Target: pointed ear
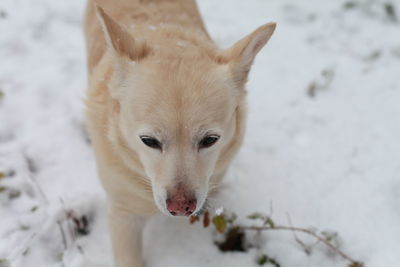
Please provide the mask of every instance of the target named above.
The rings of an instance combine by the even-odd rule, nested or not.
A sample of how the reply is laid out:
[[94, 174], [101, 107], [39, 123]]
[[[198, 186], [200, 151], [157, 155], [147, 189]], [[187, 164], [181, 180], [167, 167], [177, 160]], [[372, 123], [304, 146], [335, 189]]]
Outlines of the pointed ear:
[[235, 81], [243, 83], [247, 81], [248, 74], [250, 70], [252, 64], [257, 54], [264, 46], [268, 41], [272, 35], [276, 27], [276, 23], [269, 23], [259, 27], [253, 32], [236, 43], [230, 48], [223, 53], [223, 61], [231, 65]]
[[131, 61], [137, 61], [143, 58], [148, 54], [150, 50], [148, 46], [143, 42], [138, 42], [122, 27], [116, 22], [100, 7], [96, 4], [97, 17], [101, 26], [107, 45], [112, 52], [117, 55], [122, 56], [128, 57]]

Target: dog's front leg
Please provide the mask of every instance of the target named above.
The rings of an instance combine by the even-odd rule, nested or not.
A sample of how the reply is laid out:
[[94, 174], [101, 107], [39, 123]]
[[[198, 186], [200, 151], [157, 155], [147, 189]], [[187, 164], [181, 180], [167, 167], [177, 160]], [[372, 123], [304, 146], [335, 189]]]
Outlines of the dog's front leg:
[[140, 216], [130, 214], [115, 207], [109, 207], [109, 221], [111, 233], [111, 240], [113, 249], [114, 261], [115, 267], [143, 267], [144, 265], [142, 255], [142, 232], [145, 218]]

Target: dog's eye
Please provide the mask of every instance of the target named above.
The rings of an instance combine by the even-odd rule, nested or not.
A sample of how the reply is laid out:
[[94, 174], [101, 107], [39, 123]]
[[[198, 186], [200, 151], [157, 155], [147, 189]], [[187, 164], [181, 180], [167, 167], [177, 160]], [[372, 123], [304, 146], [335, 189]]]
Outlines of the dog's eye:
[[217, 135], [210, 135], [205, 137], [200, 141], [199, 146], [200, 150], [202, 148], [206, 148], [210, 147], [216, 143], [219, 139], [220, 137]]
[[149, 147], [156, 149], [161, 149], [162, 147], [160, 142], [156, 139], [152, 137], [146, 136], [140, 136], [140, 138], [144, 144], [148, 146]]

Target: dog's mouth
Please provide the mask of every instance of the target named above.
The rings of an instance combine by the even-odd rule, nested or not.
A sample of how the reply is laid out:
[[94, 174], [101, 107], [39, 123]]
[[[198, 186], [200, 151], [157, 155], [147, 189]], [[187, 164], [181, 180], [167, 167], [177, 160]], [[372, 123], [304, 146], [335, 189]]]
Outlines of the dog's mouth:
[[206, 198], [203, 203], [201, 207], [198, 209], [199, 210], [190, 215], [191, 216], [201, 216], [209, 207], [207, 198]]
[[207, 187], [202, 190], [194, 191], [190, 191], [184, 188], [178, 186], [173, 189], [168, 191], [163, 188], [159, 187], [155, 184], [153, 184], [153, 195], [155, 203], [159, 210], [164, 214], [174, 216], [199, 216], [207, 210], [208, 206], [208, 192]]
[[200, 207], [197, 207], [195, 211], [191, 213], [179, 214], [175, 214], [172, 212], [168, 210], [166, 205], [162, 205], [163, 201], [161, 199], [163, 198], [158, 198], [159, 200], [159, 202], [156, 201], [156, 203], [161, 212], [167, 215], [174, 216], [187, 216], [185, 217], [194, 216], [201, 216], [209, 207], [208, 201], [206, 197]]

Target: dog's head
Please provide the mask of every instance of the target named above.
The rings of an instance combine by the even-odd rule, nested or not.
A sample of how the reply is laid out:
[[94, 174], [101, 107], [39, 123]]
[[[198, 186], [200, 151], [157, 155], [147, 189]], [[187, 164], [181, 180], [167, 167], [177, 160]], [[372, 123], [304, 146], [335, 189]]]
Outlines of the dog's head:
[[190, 215], [201, 210], [206, 200], [209, 191], [213, 186], [213, 176], [222, 175], [228, 163], [238, 148], [242, 138], [244, 125], [245, 93], [244, 87], [248, 73], [256, 55], [267, 42], [275, 29], [274, 23], [264, 25], [226, 50], [217, 49], [204, 37], [191, 36], [188, 40], [178, 43], [167, 29], [161, 30], [159, 34], [165, 34], [164, 43], [152, 44], [152, 39], [138, 41], [99, 8], [98, 13], [110, 54], [113, 58], [114, 70], [111, 80], [108, 85], [111, 97], [117, 102], [117, 114], [114, 118], [113, 126], [114, 135], [118, 135], [123, 141], [125, 148], [131, 152], [136, 161], [140, 162], [143, 173], [151, 183], [155, 203], [161, 211], [174, 215]]

